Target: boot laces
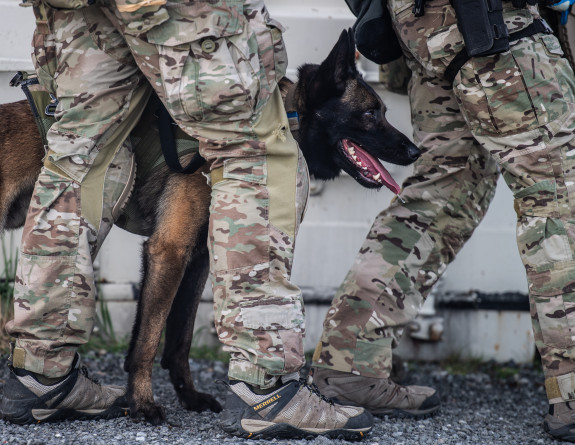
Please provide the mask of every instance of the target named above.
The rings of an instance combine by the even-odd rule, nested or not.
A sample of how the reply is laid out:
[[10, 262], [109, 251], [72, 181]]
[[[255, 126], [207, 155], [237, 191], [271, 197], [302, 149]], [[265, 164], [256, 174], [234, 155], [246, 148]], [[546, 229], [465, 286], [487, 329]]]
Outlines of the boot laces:
[[310, 392], [318, 397], [323, 401], [328, 403], [333, 406], [334, 404], [333, 400], [327, 397], [320, 392], [316, 385], [312, 383], [310, 384], [306, 382], [306, 379], [302, 378], [299, 381], [300, 387], [304, 387], [310, 391]]
[[101, 383], [95, 378], [89, 375], [88, 369], [84, 366], [81, 366], [79, 369], [80, 373], [87, 379], [91, 382], [99, 386], [101, 386]]

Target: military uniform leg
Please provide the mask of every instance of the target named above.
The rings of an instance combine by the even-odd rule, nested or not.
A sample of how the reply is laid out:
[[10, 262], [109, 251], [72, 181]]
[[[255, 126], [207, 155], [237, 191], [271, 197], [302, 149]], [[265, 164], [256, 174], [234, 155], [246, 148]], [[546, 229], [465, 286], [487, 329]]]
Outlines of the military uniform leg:
[[[50, 377], [63, 376], [70, 370], [76, 348], [88, 340], [93, 326], [95, 309], [95, 289], [92, 262], [114, 219], [114, 209], [133, 173], [133, 163], [130, 145], [123, 140], [137, 120], [141, 104], [147, 99], [148, 87], [139, 88], [140, 76], [126, 46], [114, 44], [114, 50], [110, 50], [113, 39], [120, 38], [95, 6], [76, 11], [50, 10], [52, 29], [59, 29], [58, 35], [45, 36], [51, 49], [41, 54], [41, 46], [36, 49], [37, 68], [42, 78], [51, 76], [55, 78], [52, 86], [59, 98], [58, 119], [48, 133], [49, 151], [33, 196], [24, 230], [15, 288], [15, 318], [7, 326], [8, 332], [17, 338], [13, 365]], [[95, 39], [91, 33], [102, 31], [102, 39]]]
[[475, 144], [461, 116], [457, 111], [457, 104], [445, 81], [425, 74], [413, 64], [414, 73], [410, 86], [410, 96], [412, 103], [415, 141], [423, 153], [415, 165], [413, 175], [405, 181], [400, 195], [406, 202], [394, 201], [389, 208], [378, 215], [347, 276], [337, 293], [325, 320], [321, 343], [314, 357], [314, 366], [333, 369], [376, 378], [388, 377], [391, 369], [391, 350], [398, 342], [404, 327], [415, 318], [427, 294], [482, 219], [493, 196], [498, 176], [496, 165], [482, 148]]
[[[280, 29], [269, 17], [262, 2], [222, 2], [217, 7], [212, 3], [199, 3], [176, 8], [176, 2], [167, 2], [166, 9], [175, 19], [166, 31], [161, 24], [147, 32], [145, 37], [135, 36], [123, 20], [121, 13], [113, 6], [105, 11], [125, 35], [140, 69], [150, 81], [180, 127], [200, 141], [200, 152], [211, 164], [212, 199], [210, 213], [209, 241], [216, 321], [219, 338], [231, 352], [230, 377], [263, 387], [274, 384], [279, 376], [296, 372], [303, 366], [303, 306], [300, 290], [289, 281], [295, 236], [299, 220], [296, 199], [299, 195], [297, 174], [299, 162], [298, 146], [290, 133], [286, 115], [277, 88], [277, 81], [285, 73], [286, 59]], [[189, 21], [201, 21], [206, 25], [192, 32], [188, 25]], [[300, 183], [300, 190], [307, 187], [307, 179]], [[181, 33], [172, 33], [179, 26], [183, 27]]]

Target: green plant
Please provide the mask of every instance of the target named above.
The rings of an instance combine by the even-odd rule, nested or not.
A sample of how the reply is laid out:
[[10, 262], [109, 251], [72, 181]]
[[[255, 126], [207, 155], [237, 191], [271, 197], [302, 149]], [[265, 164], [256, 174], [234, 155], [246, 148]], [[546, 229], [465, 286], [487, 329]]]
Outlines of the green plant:
[[202, 326], [194, 331], [192, 342], [190, 349], [189, 357], [196, 359], [202, 359], [220, 361], [225, 363], [229, 363], [230, 355], [222, 349], [221, 343], [216, 346], [201, 345], [203, 338], [207, 335], [209, 336], [209, 326]]
[[14, 248], [14, 238], [12, 232], [1, 239], [1, 249], [3, 264], [4, 267], [0, 270], [0, 351], [8, 351], [9, 337], [5, 330], [5, 324], [13, 318], [13, 299], [12, 299], [16, 269], [18, 252]]
[[499, 366], [495, 368], [494, 373], [495, 377], [500, 380], [505, 380], [513, 377], [519, 374], [519, 369], [505, 366]]
[[440, 366], [446, 371], [451, 374], [458, 375], [464, 375], [479, 372], [482, 368], [485, 362], [485, 360], [481, 357], [463, 357], [461, 354], [457, 353], [451, 355], [443, 360], [440, 361]]
[[[97, 300], [99, 300], [99, 306], [100, 312], [96, 314], [96, 324], [99, 328], [99, 333], [103, 338], [108, 340], [115, 344], [117, 341], [109, 309], [107, 304], [105, 300], [101, 297]], [[102, 295], [100, 289], [98, 294]]]
[[224, 363], [229, 363], [230, 358], [230, 354], [222, 350], [221, 346], [192, 346], [190, 350], [189, 356], [197, 360], [203, 359], [207, 360], [220, 361]]

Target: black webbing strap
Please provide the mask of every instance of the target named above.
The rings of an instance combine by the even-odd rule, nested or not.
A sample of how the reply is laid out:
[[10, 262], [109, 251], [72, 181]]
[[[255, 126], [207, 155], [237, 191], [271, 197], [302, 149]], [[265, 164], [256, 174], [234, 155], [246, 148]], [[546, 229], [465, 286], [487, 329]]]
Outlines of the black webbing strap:
[[[509, 35], [509, 41], [511, 42], [540, 33], [544, 33], [548, 34], [552, 33], [552, 30], [546, 22], [542, 19], [534, 19], [534, 21], [528, 26], [516, 32]], [[457, 54], [452, 60], [445, 71], [444, 78], [448, 80], [452, 83], [459, 71], [470, 58], [465, 48]]]
[[175, 123], [166, 108], [161, 104], [157, 112], [158, 116], [158, 127], [161, 147], [166, 163], [171, 170], [178, 173], [187, 174], [191, 174], [198, 170], [206, 161], [199, 153], [195, 153], [187, 166], [183, 167], [180, 162], [172, 127]]

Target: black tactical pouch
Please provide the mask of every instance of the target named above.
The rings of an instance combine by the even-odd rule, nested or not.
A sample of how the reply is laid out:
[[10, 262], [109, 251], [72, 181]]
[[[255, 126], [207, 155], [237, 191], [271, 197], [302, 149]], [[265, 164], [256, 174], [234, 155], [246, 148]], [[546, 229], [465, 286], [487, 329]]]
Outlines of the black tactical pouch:
[[502, 0], [451, 0], [456, 14], [459, 29], [463, 37], [468, 56], [485, 56], [500, 53], [509, 49], [509, 33], [503, 19], [502, 6]]

